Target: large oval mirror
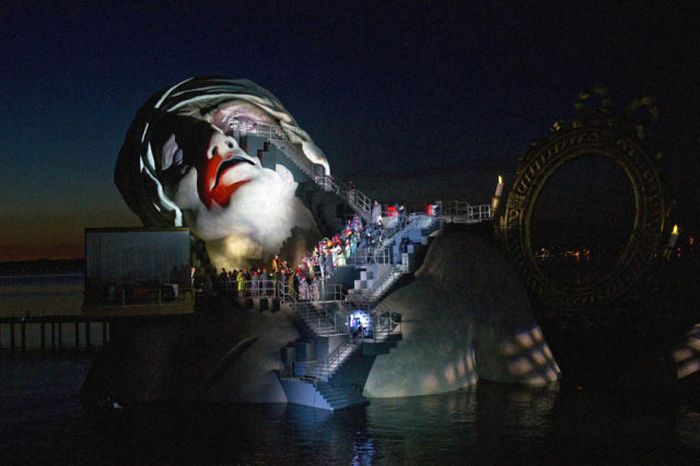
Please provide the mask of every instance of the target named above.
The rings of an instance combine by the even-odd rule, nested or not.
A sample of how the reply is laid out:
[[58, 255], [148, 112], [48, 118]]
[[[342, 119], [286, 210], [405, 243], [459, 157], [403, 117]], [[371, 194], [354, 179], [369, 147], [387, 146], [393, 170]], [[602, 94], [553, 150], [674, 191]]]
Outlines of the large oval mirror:
[[623, 169], [610, 158], [591, 154], [571, 160], [560, 167], [544, 185], [535, 204], [530, 225], [530, 235], [532, 252], [541, 271], [547, 278], [566, 286], [583, 286], [605, 277], [613, 272], [632, 233], [636, 209], [632, 186]]

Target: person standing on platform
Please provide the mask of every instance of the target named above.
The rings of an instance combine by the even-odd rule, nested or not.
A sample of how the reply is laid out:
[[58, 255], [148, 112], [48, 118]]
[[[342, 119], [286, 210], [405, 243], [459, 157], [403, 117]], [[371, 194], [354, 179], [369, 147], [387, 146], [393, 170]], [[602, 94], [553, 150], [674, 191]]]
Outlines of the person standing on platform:
[[320, 294], [319, 281], [315, 276], [312, 280], [311, 287], [311, 299], [316, 302], [320, 301]]
[[351, 179], [349, 182], [349, 192], [348, 190], [349, 197], [349, 201], [351, 205], [357, 205], [356, 193], [356, 189], [353, 181]]
[[372, 208], [371, 215], [373, 223], [379, 223], [381, 220], [382, 210], [381, 206], [377, 200], [375, 200]]
[[252, 296], [258, 296], [259, 294], [259, 274], [257, 269], [253, 269], [252, 273], [251, 274], [251, 280]]
[[229, 274], [230, 278], [230, 287], [232, 291], [232, 297], [234, 298], [238, 298], [239, 294], [238, 293], [238, 278], [239, 272], [235, 269]]
[[406, 224], [407, 222], [407, 216], [405, 206], [402, 204], [398, 204], [399, 224], [399, 228], [403, 228]]
[[238, 296], [240, 298], [244, 297], [245, 289], [245, 275], [244, 270], [242, 270], [238, 272], [236, 280], [237, 280], [237, 284]]

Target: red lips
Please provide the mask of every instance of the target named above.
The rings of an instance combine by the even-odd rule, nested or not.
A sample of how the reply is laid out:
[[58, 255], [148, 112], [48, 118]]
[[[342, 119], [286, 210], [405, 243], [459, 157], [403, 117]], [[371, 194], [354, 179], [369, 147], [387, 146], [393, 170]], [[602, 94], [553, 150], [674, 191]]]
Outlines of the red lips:
[[[223, 157], [215, 152], [211, 158], [204, 157], [203, 167], [199, 170], [198, 185], [198, 191], [200, 199], [207, 208], [211, 210], [213, 202], [222, 207], [228, 206], [233, 195], [239, 188], [250, 181], [246, 179], [238, 181], [232, 184], [228, 185], [221, 183], [221, 178], [225, 173], [237, 164], [233, 164], [220, 171], [221, 165], [232, 157], [233, 153], [226, 153]], [[207, 154], [211, 150], [211, 146], [207, 148]]]

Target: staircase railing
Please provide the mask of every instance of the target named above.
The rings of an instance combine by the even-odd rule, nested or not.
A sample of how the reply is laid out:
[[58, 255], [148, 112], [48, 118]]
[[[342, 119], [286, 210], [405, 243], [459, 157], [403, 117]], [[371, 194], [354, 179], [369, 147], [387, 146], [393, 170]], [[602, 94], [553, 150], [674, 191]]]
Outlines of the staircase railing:
[[[326, 322], [332, 325], [336, 334], [340, 334], [345, 333], [345, 320], [344, 312], [341, 318], [338, 317], [341, 312], [340, 303], [336, 301], [323, 301], [316, 304], [312, 302], [310, 305]], [[334, 310], [329, 308], [333, 306], [338, 308]]]
[[286, 302], [297, 303], [297, 295], [294, 289], [288, 286], [285, 280], [281, 280], [277, 282], [277, 291], [278, 295], [282, 300]]
[[442, 219], [456, 223], [473, 223], [490, 220], [491, 218], [491, 204], [472, 205], [464, 201], [456, 200], [442, 203], [443, 212], [439, 215]]
[[275, 140], [278, 141], [284, 141], [288, 140], [280, 128], [260, 123], [245, 121], [234, 118], [229, 124], [229, 129], [236, 131], [240, 131], [246, 134], [257, 134], [271, 141]]
[[324, 191], [328, 192], [332, 192], [339, 195], [341, 191], [339, 186], [328, 176], [315, 176], [314, 180]]
[[413, 228], [417, 228], [424, 229], [432, 226], [436, 220], [435, 217], [431, 217], [419, 212], [414, 212], [403, 218], [398, 218], [396, 226], [385, 227], [382, 233], [383, 240], [386, 242], [402, 236]]
[[378, 247], [376, 248], [366, 248], [358, 249], [352, 256], [347, 259], [347, 264], [354, 266], [364, 266], [374, 264], [392, 264], [390, 248], [382, 247]]
[[[286, 302], [288, 302], [296, 314], [308, 323], [313, 332], [312, 322], [316, 324], [315, 333], [321, 330], [323, 324], [327, 324], [332, 327], [337, 334], [341, 334], [345, 332], [345, 317], [343, 314], [339, 319], [339, 314], [345, 309], [340, 309], [342, 300], [318, 301], [300, 301], [295, 291], [284, 282], [278, 282], [278, 295]], [[305, 319], [302, 314], [302, 310], [309, 310], [316, 314], [316, 318], [315, 322]], [[338, 294], [342, 293], [342, 289], [338, 289]], [[334, 306], [339, 308], [333, 311]]]
[[[317, 386], [324, 379], [323, 372], [327, 372], [326, 379], [330, 379], [335, 372], [343, 363], [346, 359], [350, 357], [359, 346], [356, 340], [351, 339], [341, 344], [332, 352], [328, 356], [325, 361], [316, 367], [316, 376], [308, 379]], [[365, 339], [371, 340], [375, 343], [380, 343], [386, 340], [389, 336], [393, 334], [397, 327], [401, 333], [401, 320], [396, 321], [393, 313], [387, 312], [378, 315], [374, 310], [371, 311], [372, 327], [371, 337], [358, 336], [360, 341]]]
[[273, 297], [280, 296], [275, 293], [278, 289], [278, 280], [271, 278], [266, 279], [252, 280], [246, 280], [242, 282], [238, 282], [237, 280], [227, 280], [223, 282], [219, 282], [220, 290], [229, 295], [235, 295], [239, 298], [244, 298], [249, 297], [254, 298]]
[[[342, 361], [341, 359], [345, 352], [345, 349], [350, 348], [354, 344], [352, 340], [348, 340], [340, 345], [330, 354], [326, 360], [325, 364], [330, 373], [334, 369], [338, 367]], [[349, 356], [350, 353], [346, 354]]]
[[336, 283], [334, 286], [332, 295], [333, 297], [333, 301], [341, 301], [339, 302], [345, 301], [345, 297], [347, 296], [348, 290], [341, 284]]
[[346, 186], [343, 184], [339, 184], [337, 179], [327, 175], [319, 175], [313, 179], [320, 187], [326, 191], [334, 193], [340, 197], [344, 197], [351, 206], [368, 222], [372, 222], [371, 214], [373, 202], [370, 198], [360, 191], [353, 187]]
[[390, 312], [386, 312], [379, 314], [373, 309], [372, 314], [373, 333], [371, 334], [376, 342], [382, 342], [392, 334], [397, 327], [399, 328], [399, 334], [401, 331], [401, 323], [400, 318], [397, 322], [394, 318], [394, 314]]
[[[341, 197], [345, 197], [350, 205], [357, 210], [366, 221], [371, 221], [371, 212], [373, 201], [363, 193], [354, 188], [347, 187], [342, 183], [330, 176], [326, 175], [317, 175], [314, 171], [314, 165], [310, 160], [300, 157], [297, 151], [280, 144], [279, 148], [291, 161], [325, 191], [332, 192]], [[264, 124], [250, 122], [233, 119], [229, 124], [230, 129], [240, 131], [246, 134], [255, 134], [264, 138], [270, 141], [289, 142], [289, 140], [280, 128]]]

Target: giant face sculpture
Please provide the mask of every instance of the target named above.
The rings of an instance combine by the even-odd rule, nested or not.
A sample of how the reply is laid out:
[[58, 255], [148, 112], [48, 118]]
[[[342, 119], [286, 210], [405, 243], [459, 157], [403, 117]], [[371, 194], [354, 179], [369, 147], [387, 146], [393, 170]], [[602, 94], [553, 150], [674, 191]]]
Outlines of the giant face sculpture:
[[189, 226], [195, 235], [206, 242], [210, 257], [216, 266], [241, 267], [264, 261], [281, 252], [293, 260], [317, 234], [314, 218], [294, 193], [298, 184], [285, 165], [264, 168], [259, 157], [248, 152], [246, 145], [251, 134], [269, 144], [284, 145], [287, 154], [329, 174], [328, 163], [324, 155], [281, 104], [270, 92], [246, 80], [209, 79], [189, 79], [155, 95], [140, 109], [129, 130], [115, 169], [115, 181], [128, 205], [147, 226]]

